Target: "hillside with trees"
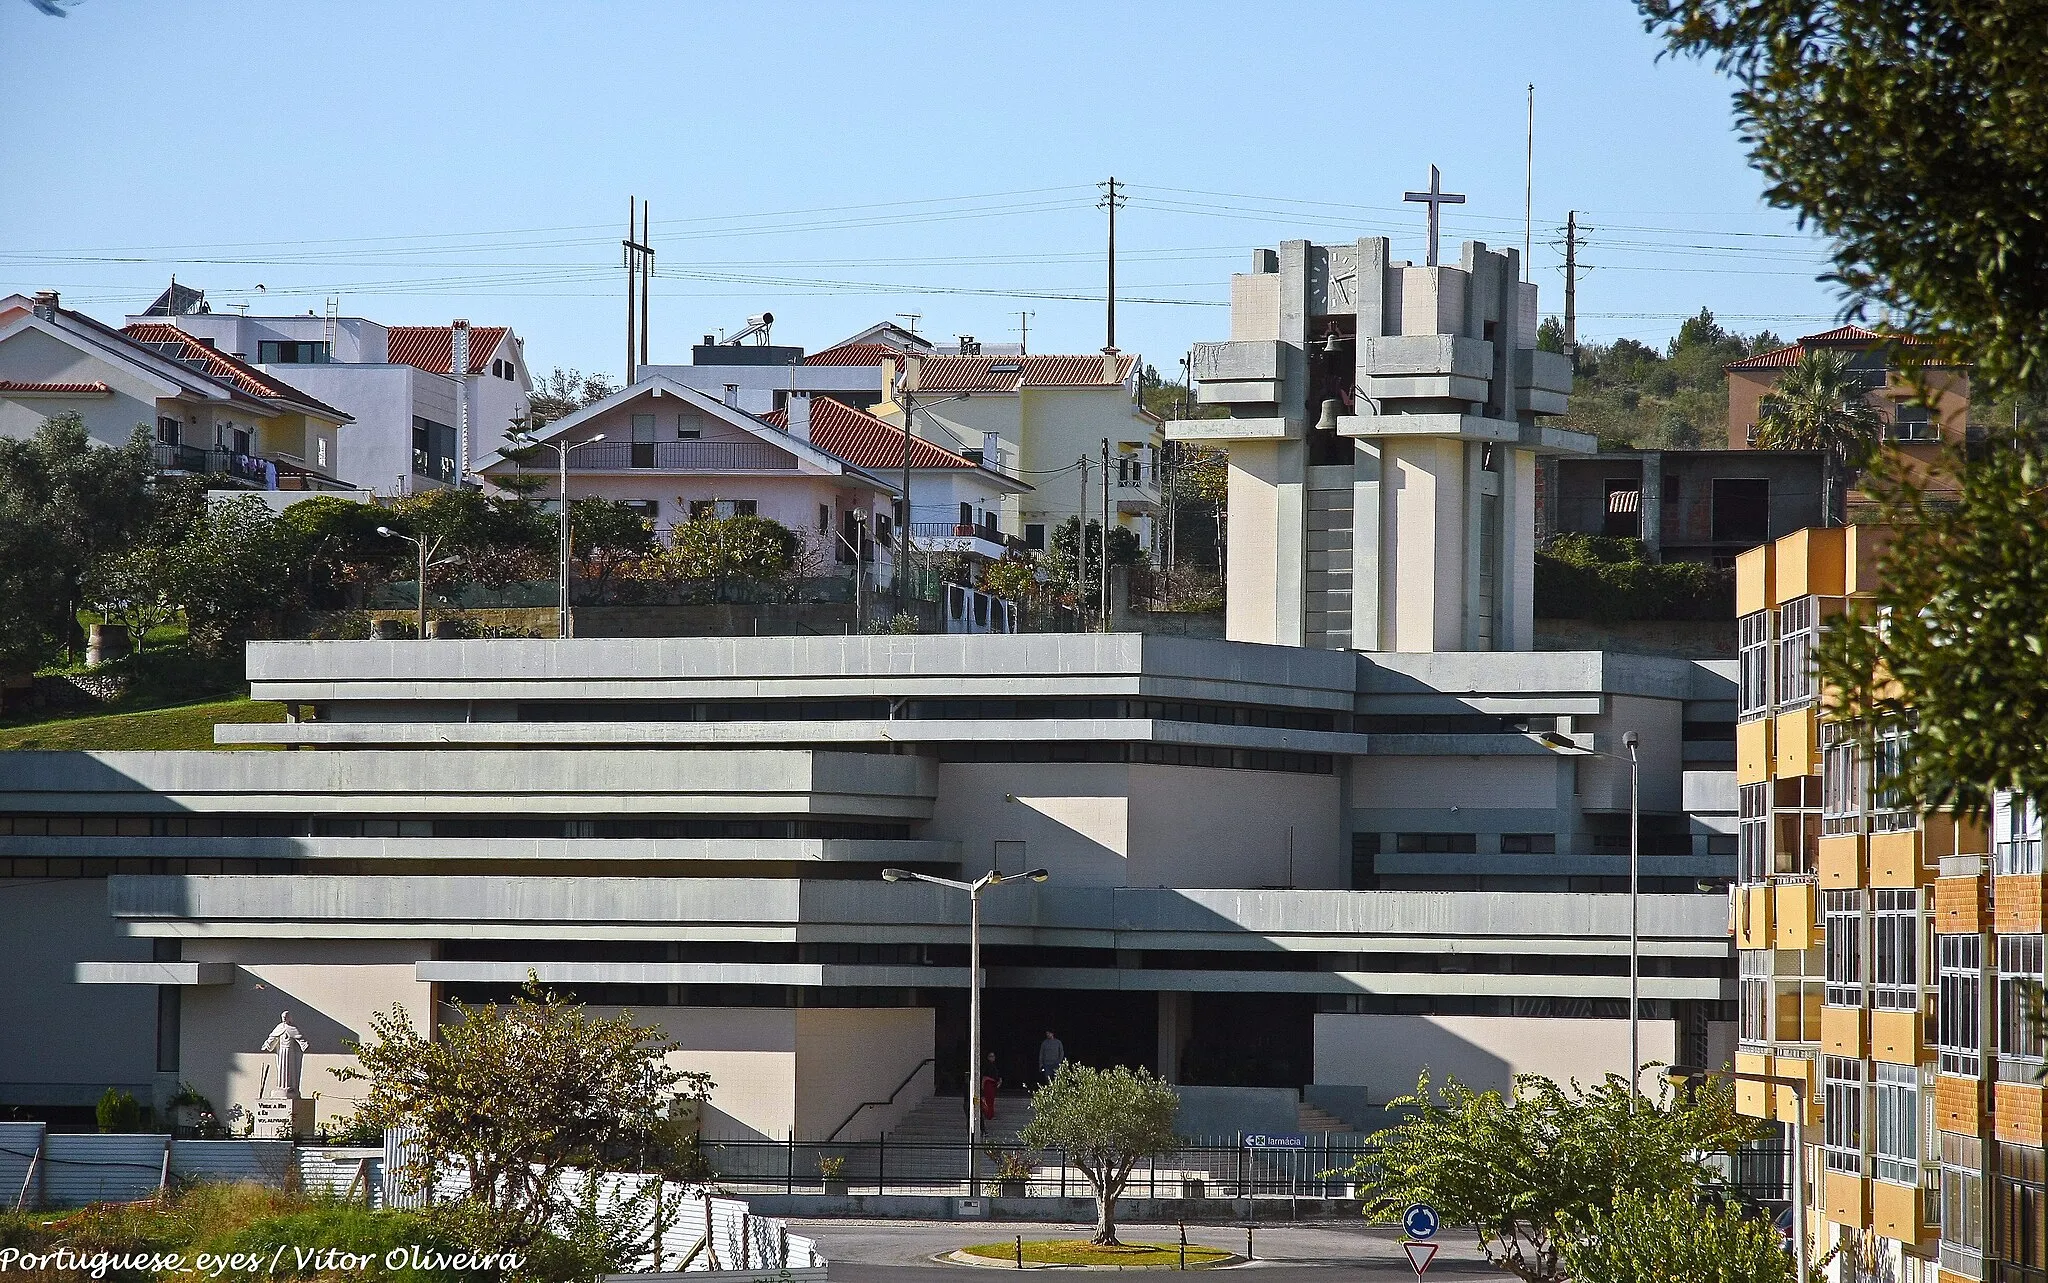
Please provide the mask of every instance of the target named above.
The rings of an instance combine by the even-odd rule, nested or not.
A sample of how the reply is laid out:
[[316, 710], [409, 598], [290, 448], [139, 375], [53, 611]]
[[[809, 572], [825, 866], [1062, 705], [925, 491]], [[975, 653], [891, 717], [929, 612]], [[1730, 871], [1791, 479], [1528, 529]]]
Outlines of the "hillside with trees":
[[[1709, 309], [1704, 309], [1686, 321], [1662, 350], [1631, 338], [1579, 345], [1570, 411], [1562, 426], [1598, 436], [1603, 450], [1634, 448], [1673, 450], [1726, 448], [1726, 364], [1786, 345], [1786, 340], [1767, 330], [1746, 336], [1721, 327]], [[1563, 352], [1563, 325], [1553, 316], [1539, 327], [1538, 347], [1546, 351]]]

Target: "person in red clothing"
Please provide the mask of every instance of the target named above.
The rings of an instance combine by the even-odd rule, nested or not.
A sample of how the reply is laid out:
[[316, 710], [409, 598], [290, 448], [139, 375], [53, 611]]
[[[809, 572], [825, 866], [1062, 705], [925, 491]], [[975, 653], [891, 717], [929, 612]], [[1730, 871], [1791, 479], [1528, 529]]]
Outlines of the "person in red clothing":
[[996, 1096], [1002, 1080], [996, 1075], [995, 1055], [991, 1052], [986, 1054], [980, 1086], [980, 1101], [982, 1116], [985, 1121], [993, 1119], [995, 1115]]

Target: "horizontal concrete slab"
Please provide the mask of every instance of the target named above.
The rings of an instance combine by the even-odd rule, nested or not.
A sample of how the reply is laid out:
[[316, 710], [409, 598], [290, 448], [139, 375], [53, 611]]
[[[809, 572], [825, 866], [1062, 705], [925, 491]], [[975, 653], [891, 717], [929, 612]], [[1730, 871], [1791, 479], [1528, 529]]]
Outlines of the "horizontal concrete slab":
[[191, 986], [231, 985], [236, 971], [236, 964], [223, 962], [87, 962], [75, 963], [73, 980], [81, 984], [117, 984]]

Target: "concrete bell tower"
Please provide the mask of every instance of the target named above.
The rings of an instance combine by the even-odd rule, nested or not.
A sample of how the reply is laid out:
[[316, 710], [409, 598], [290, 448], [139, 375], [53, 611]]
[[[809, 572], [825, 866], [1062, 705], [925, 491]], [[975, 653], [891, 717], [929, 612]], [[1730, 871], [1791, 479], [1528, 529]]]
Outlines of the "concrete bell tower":
[[1298, 240], [1254, 253], [1251, 272], [1232, 276], [1230, 339], [1195, 346], [1192, 373], [1200, 403], [1229, 407], [1232, 418], [1170, 423], [1173, 439], [1228, 445], [1228, 636], [1231, 640], [1365, 651], [1526, 650], [1532, 648], [1536, 457], [1544, 453], [1591, 453], [1596, 439], [1538, 421], [1565, 412], [1572, 374], [1566, 357], [1536, 350], [1537, 287], [1520, 282], [1519, 254], [1466, 241], [1456, 268], [1390, 262], [1386, 238], [1326, 246]]

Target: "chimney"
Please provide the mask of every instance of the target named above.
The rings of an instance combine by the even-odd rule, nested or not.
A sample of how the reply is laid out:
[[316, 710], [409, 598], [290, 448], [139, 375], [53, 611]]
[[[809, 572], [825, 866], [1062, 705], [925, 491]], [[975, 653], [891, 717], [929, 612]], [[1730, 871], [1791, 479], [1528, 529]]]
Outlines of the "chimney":
[[204, 347], [217, 350], [217, 343], [216, 338], [200, 336], [197, 341]]
[[1001, 450], [999, 433], [994, 432], [984, 432], [981, 454], [984, 465], [991, 469], [998, 469], [1001, 459]]
[[811, 438], [811, 395], [807, 392], [792, 391], [788, 395], [786, 407], [789, 434], [796, 438], [808, 442]]
[[1118, 375], [1119, 359], [1119, 353], [1114, 349], [1105, 348], [1103, 352], [1103, 372], [1102, 381], [1107, 384], [1115, 384], [1123, 382]]
[[33, 309], [38, 316], [48, 319], [60, 308], [60, 293], [54, 290], [38, 291], [34, 296]]
[[740, 385], [728, 383], [724, 385], [723, 403], [728, 406], [738, 408]]
[[467, 377], [470, 364], [470, 328], [468, 320], [457, 318], [451, 324], [451, 376], [456, 380], [457, 408], [457, 482], [462, 484], [470, 475], [470, 410]]

